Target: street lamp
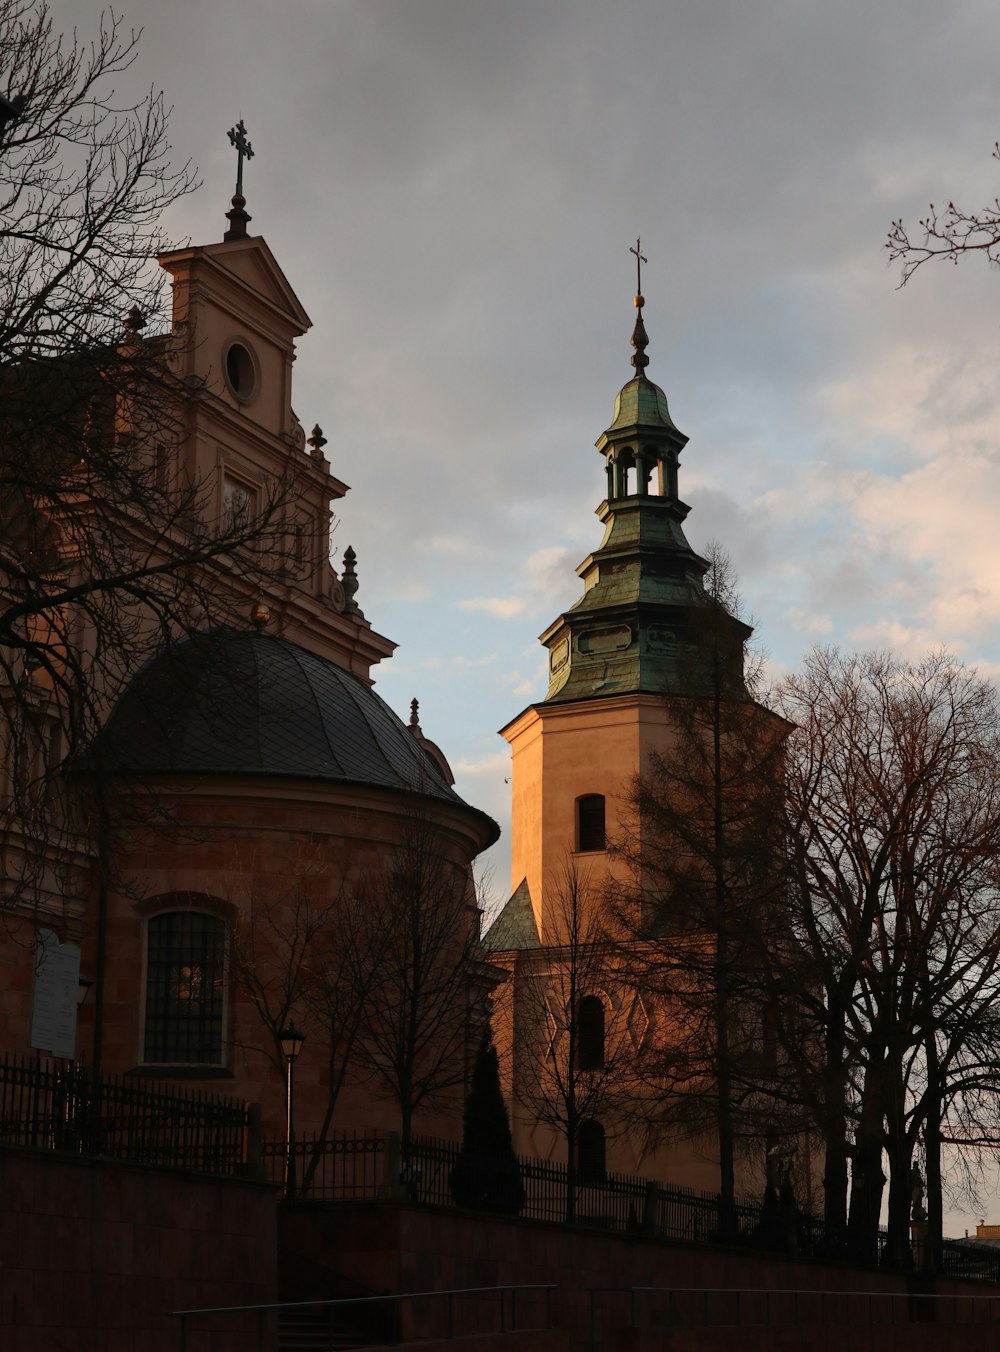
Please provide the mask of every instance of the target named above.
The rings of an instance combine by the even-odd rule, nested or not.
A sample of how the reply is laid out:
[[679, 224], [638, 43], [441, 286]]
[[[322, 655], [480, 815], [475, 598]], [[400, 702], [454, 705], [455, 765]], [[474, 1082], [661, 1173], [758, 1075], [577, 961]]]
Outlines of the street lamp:
[[280, 1046], [286, 1061], [287, 1069], [286, 1153], [285, 1190], [285, 1198], [292, 1198], [295, 1193], [295, 1162], [293, 1116], [293, 1068], [305, 1040], [305, 1035], [295, 1027], [293, 1023], [289, 1023], [279, 1034]]

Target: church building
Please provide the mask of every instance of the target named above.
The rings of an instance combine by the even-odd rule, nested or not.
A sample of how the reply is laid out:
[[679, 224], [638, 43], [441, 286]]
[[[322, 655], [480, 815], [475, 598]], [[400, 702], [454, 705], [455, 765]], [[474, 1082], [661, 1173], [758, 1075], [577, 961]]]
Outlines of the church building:
[[[356, 1074], [343, 1006], [359, 1010], [358, 982], [367, 981], [373, 1008], [394, 959], [385, 949], [393, 934], [387, 890], [404, 879], [435, 930], [435, 962], [445, 967], [477, 942], [479, 919], [470, 864], [500, 833], [491, 819], [459, 798], [444, 754], [421, 733], [415, 706], [408, 726], [374, 693], [372, 671], [396, 646], [374, 629], [361, 606], [358, 561], [350, 547], [331, 561], [331, 507], [349, 491], [332, 467], [337, 453], [317, 425], [308, 439], [292, 406], [295, 346], [311, 322], [263, 237], [251, 234], [240, 181], [221, 241], [173, 250], [158, 260], [172, 280], [172, 318], [168, 335], [143, 340], [141, 315], [130, 315], [122, 345], [162, 354], [164, 382], [174, 416], [151, 429], [119, 393], [107, 430], [119, 455], [152, 457], [149, 482], [164, 500], [196, 505], [197, 519], [177, 521], [148, 547], [167, 556], [194, 541], [196, 560], [162, 615], [137, 599], [129, 621], [152, 655], [127, 682], [108, 672], [105, 727], [83, 756], [49, 776], [53, 785], [65, 771], [77, 803], [57, 841], [54, 827], [34, 851], [48, 852], [38, 885], [16, 887], [30, 849], [16, 812], [5, 828], [6, 928], [0, 947], [5, 1050], [78, 1056], [100, 1071], [259, 1102], [266, 1134], [279, 1136], [285, 1126], [285, 1071], [280, 1035], [292, 1024], [306, 1037], [296, 1067], [297, 1128], [304, 1134], [336, 1122], [398, 1129], [401, 1109], [370, 1069]], [[416, 1107], [416, 1127], [455, 1135], [483, 992], [457, 989], [437, 1081]], [[36, 1017], [44, 954], [54, 942], [76, 956], [86, 987], [73, 1045], [58, 1044]], [[33, 661], [24, 665], [40, 738], [54, 746], [60, 719], [49, 670], [63, 659], [36, 626]], [[212, 534], [245, 523], [267, 528], [244, 548], [213, 558]], [[357, 961], [350, 989], [343, 954]], [[96, 642], [81, 623], [80, 644]], [[58, 554], [61, 521], [52, 516]]]
[[[241, 177], [245, 132], [239, 124], [240, 177], [221, 241], [171, 250], [158, 260], [173, 281], [170, 331], [144, 339], [142, 315], [128, 316], [121, 351], [160, 363], [171, 416], [158, 421], [119, 391], [103, 427], [115, 456], [141, 458], [170, 523], [142, 547], [172, 568], [194, 539], [193, 562], [160, 610], [137, 598], [129, 620], [147, 658], [126, 672], [98, 666], [99, 733], [60, 761], [58, 673], [66, 652], [36, 624], [20, 676], [55, 783], [74, 800], [55, 830], [36, 838], [15, 812], [4, 829], [7, 941], [0, 946], [6, 1048], [86, 1058], [94, 1071], [199, 1088], [261, 1104], [265, 1132], [281, 1134], [287, 1078], [281, 1036], [294, 1027], [307, 1038], [295, 1069], [298, 1131], [328, 1133], [332, 1123], [458, 1136], [464, 1088], [492, 990], [497, 1043], [506, 1061], [517, 1150], [546, 1157], [579, 1151], [582, 1172], [624, 1169], [713, 1189], [720, 1167], [708, 1136], [655, 1144], [634, 1126], [635, 1060], [671, 1035], [660, 1006], [627, 977], [599, 931], [608, 886], [628, 884], [630, 871], [614, 847], [635, 825], [629, 786], [675, 738], [677, 704], [703, 657], [700, 624], [708, 565], [687, 543], [677, 469], [686, 438], [672, 421], [664, 391], [648, 379], [643, 295], [635, 296], [633, 376], [618, 393], [610, 426], [601, 434], [603, 540], [578, 568], [584, 594], [540, 635], [549, 655], [549, 691], [502, 729], [512, 751], [512, 896], [481, 947], [471, 864], [500, 834], [494, 822], [457, 795], [445, 755], [421, 731], [415, 701], [408, 726], [373, 691], [373, 671], [394, 649], [364, 614], [355, 551], [331, 559], [331, 509], [349, 490], [333, 471], [338, 453], [317, 424], [308, 439], [292, 405], [295, 346], [311, 322], [263, 237], [250, 234]], [[89, 983], [71, 1046], [38, 1023], [40, 976], [54, 945], [73, 958]], [[391, 1027], [414, 968], [406, 932], [416, 926], [435, 967], [420, 1030]], [[727, 662], [740, 689], [747, 626], [725, 614]], [[263, 520], [265, 536], [215, 555], [211, 539]], [[75, 633], [84, 669], [100, 644], [86, 617], [60, 630]], [[42, 864], [32, 887], [10, 887], [32, 853]], [[60, 514], [47, 511], [45, 528], [63, 567]], [[420, 1072], [400, 1066], [402, 1041], [419, 1047]]]
[[[566, 1159], [568, 1141], [576, 1141], [581, 1175], [600, 1178], [606, 1169], [648, 1175], [707, 1189], [719, 1188], [718, 1148], [710, 1134], [664, 1143], [637, 1125], [630, 1107], [643, 1091], [630, 1072], [649, 1044], [671, 1037], [661, 1008], [626, 978], [605, 934], [606, 901], [612, 890], [635, 887], [634, 869], [613, 846], [624, 839], [642, 841], [632, 785], [677, 738], [677, 701], [689, 693], [691, 678], [703, 665], [701, 624], [710, 564], [690, 547], [682, 527], [690, 509], [679, 496], [677, 465], [687, 438], [673, 422], [664, 391], [649, 379], [641, 286], [632, 340], [634, 376], [617, 393], [611, 424], [598, 439], [604, 495], [597, 509], [604, 538], [576, 569], [585, 589], [577, 602], [550, 623], [539, 638], [549, 653], [548, 692], [501, 729], [512, 750], [512, 896], [485, 937], [493, 959], [509, 972], [508, 986], [496, 998], [496, 1037], [506, 1061], [515, 1143], [524, 1153]], [[752, 630], [723, 610], [722, 627], [730, 677], [742, 695], [742, 648]]]

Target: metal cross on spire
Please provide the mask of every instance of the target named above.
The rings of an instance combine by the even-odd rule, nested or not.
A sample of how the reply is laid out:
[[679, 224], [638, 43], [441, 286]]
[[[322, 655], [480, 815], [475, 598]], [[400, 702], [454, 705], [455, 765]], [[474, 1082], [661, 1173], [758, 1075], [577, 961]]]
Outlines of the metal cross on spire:
[[246, 129], [241, 118], [235, 127], [229, 130], [228, 137], [231, 143], [238, 150], [238, 169], [236, 191], [237, 196], [243, 196], [242, 177], [244, 156], [248, 161], [254, 154], [251, 143], [246, 139]]
[[643, 377], [645, 369], [650, 362], [645, 350], [648, 344], [648, 338], [643, 321], [643, 313], [644, 299], [641, 288], [641, 265], [648, 261], [641, 251], [641, 239], [637, 237], [635, 246], [628, 250], [636, 257], [637, 275], [637, 290], [633, 303], [637, 311], [636, 320], [631, 340], [635, 352], [630, 360], [639, 377]]
[[641, 308], [644, 303], [644, 299], [642, 295], [641, 280], [641, 264], [649, 261], [641, 252], [641, 240], [638, 236], [634, 247], [630, 247], [629, 251], [636, 257], [637, 271], [637, 290], [635, 300], [636, 307]]

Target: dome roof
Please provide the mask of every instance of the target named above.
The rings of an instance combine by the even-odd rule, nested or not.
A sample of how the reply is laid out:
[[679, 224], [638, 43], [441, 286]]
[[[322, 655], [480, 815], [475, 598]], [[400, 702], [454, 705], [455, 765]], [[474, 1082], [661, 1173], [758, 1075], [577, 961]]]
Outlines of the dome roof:
[[636, 426], [659, 427], [676, 430], [669, 413], [666, 396], [661, 388], [640, 374], [625, 385], [616, 397], [613, 421], [606, 434]]
[[[280, 638], [253, 632], [222, 630], [189, 637], [159, 652], [143, 667], [117, 704], [98, 740], [104, 767], [116, 772], [143, 775], [179, 774], [292, 777], [351, 783], [415, 793], [469, 809], [397, 716], [370, 687], [329, 660]], [[492, 820], [477, 811], [495, 840], [500, 832]]]

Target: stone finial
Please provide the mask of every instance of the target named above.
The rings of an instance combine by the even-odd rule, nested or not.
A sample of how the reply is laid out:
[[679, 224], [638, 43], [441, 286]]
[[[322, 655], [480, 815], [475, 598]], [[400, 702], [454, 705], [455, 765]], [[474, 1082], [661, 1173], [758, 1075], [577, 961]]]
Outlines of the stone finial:
[[312, 459], [318, 463], [325, 463], [327, 459], [322, 451], [328, 441], [323, 434], [321, 427], [317, 423], [312, 430], [311, 436], [307, 439], [307, 443], [311, 448], [310, 454]]
[[347, 546], [343, 558], [344, 566], [341, 581], [346, 597], [346, 609], [354, 611], [359, 610], [355, 597], [359, 585], [356, 570], [356, 554], [352, 546]]
[[245, 210], [246, 202], [244, 197], [240, 194], [233, 194], [231, 209], [225, 214], [230, 223], [230, 228], [224, 232], [224, 242], [230, 242], [247, 238], [247, 225], [252, 218]]
[[412, 698], [410, 706], [410, 714], [408, 728], [412, 735], [416, 737], [422, 737], [422, 731], [419, 721], [419, 702], [417, 698]]
[[142, 331], [146, 325], [146, 320], [144, 314], [137, 306], [133, 306], [129, 311], [123, 322], [124, 334], [123, 347], [126, 352], [136, 353], [140, 348], [142, 343]]

